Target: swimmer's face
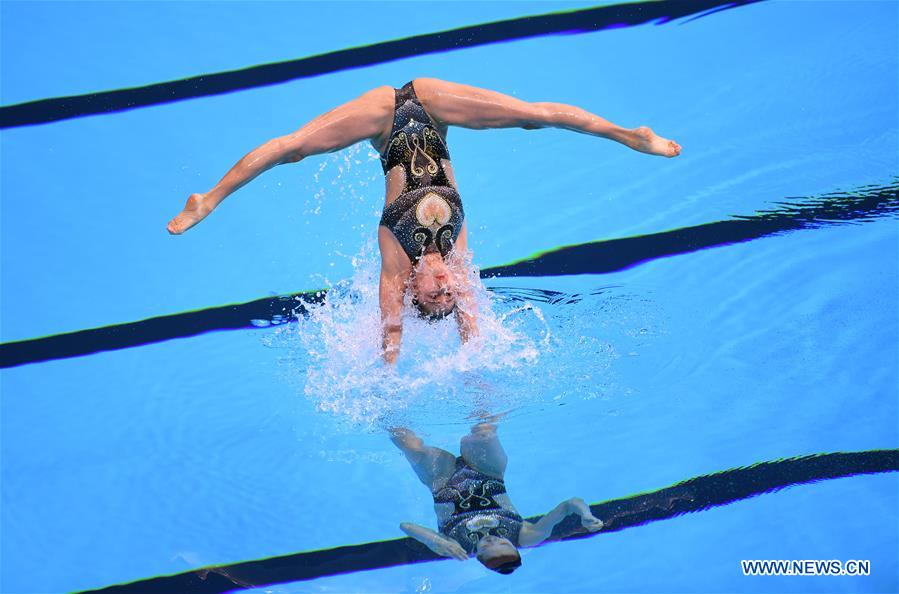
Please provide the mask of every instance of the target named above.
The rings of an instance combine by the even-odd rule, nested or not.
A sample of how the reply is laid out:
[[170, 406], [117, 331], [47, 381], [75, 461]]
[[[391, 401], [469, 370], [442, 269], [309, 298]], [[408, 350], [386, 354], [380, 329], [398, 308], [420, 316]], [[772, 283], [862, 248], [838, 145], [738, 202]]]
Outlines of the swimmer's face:
[[411, 290], [420, 308], [428, 315], [443, 315], [451, 311], [456, 306], [456, 279], [454, 273], [439, 254], [427, 254], [419, 260], [414, 270], [411, 281]]
[[521, 563], [521, 558], [519, 552], [512, 542], [505, 538], [489, 535], [485, 535], [478, 541], [477, 550], [477, 558], [485, 567], [501, 573], [510, 573], [516, 569]]

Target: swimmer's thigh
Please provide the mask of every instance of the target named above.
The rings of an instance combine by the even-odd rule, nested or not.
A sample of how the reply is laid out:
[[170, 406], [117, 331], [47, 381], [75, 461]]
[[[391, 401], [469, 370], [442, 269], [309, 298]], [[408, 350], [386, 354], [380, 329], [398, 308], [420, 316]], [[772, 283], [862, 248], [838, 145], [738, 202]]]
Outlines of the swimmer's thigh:
[[440, 490], [446, 483], [455, 471], [456, 458], [453, 454], [439, 448], [427, 446], [415, 458], [407, 453], [407, 458], [421, 481], [425, 485], [433, 492]]
[[472, 428], [471, 433], [463, 437], [461, 441], [461, 455], [470, 466], [484, 474], [498, 478], [503, 478], [507, 464], [507, 456], [498, 438], [495, 424], [481, 423]]
[[433, 492], [439, 490], [452, 475], [455, 469], [456, 457], [449, 452], [435, 447], [425, 445], [422, 439], [412, 432], [405, 429], [399, 429], [392, 437], [392, 441], [403, 452], [419, 479]]

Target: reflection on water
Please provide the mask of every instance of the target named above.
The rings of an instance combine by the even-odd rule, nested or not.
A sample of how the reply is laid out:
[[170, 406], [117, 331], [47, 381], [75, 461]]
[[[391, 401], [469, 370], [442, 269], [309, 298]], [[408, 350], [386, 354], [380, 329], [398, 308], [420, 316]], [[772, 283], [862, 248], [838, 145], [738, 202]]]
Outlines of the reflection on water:
[[505, 479], [508, 457], [498, 435], [497, 426], [492, 421], [476, 423], [460, 440], [459, 455], [427, 443], [407, 427], [391, 428], [391, 440], [403, 453], [418, 478], [431, 493], [437, 518], [438, 532], [424, 526], [406, 522], [399, 525], [403, 531], [438, 555], [463, 561], [474, 555], [485, 567], [503, 574], [513, 573], [521, 564], [520, 547], [536, 546], [551, 536], [554, 528], [570, 515], [576, 516], [582, 530], [595, 533], [603, 528], [603, 522], [595, 517], [582, 499], [571, 498], [558, 505], [538, 522], [525, 520], [514, 506], [506, 488]]

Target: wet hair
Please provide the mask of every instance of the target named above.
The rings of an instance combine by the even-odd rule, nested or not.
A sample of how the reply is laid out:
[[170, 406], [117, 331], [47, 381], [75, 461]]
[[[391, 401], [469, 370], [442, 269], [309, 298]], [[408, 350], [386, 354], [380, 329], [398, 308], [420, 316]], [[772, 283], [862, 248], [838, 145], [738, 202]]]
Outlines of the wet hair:
[[435, 322], [444, 319], [456, 310], [456, 303], [454, 302], [451, 307], [445, 310], [429, 311], [413, 294], [411, 302], [420, 318], [424, 319], [429, 322]]
[[503, 560], [494, 567], [488, 566], [484, 561], [479, 558], [479, 561], [489, 569], [498, 573], [506, 575], [513, 573], [522, 563], [520, 554], [516, 551], [514, 555], [504, 555], [498, 558]]

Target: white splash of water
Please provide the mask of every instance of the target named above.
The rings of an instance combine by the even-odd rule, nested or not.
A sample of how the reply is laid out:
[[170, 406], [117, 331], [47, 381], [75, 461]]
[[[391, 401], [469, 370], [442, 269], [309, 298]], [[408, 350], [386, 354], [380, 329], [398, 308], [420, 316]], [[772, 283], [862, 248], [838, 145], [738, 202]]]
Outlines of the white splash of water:
[[502, 389], [510, 375], [533, 374], [541, 351], [549, 342], [549, 331], [540, 309], [528, 303], [497, 315], [474, 266], [466, 266], [478, 312], [478, 336], [463, 345], [452, 315], [434, 324], [421, 319], [407, 302], [404, 314], [401, 353], [396, 366], [385, 365], [381, 353], [381, 325], [378, 298], [379, 257], [371, 240], [352, 261], [354, 273], [350, 280], [330, 285], [324, 304], [311, 307], [308, 317], [277, 330], [274, 342], [290, 349], [291, 371], [302, 375], [302, 391], [320, 410], [340, 416], [353, 425], [374, 428], [402, 422], [412, 414], [419, 422], [423, 415], [434, 419], [459, 421], [479, 411], [496, 411], [520, 404], [521, 395]]
[[360, 210], [366, 210], [365, 214], [370, 214], [366, 206], [371, 195], [370, 186], [378, 187], [379, 172], [370, 163], [379, 160], [379, 155], [368, 143], [358, 143], [341, 151], [325, 156], [305, 186], [306, 196], [312, 196], [304, 201], [303, 212], [306, 217], [320, 215], [327, 199], [340, 206], [342, 218], [349, 223], [359, 221]]
[[[381, 175], [371, 165], [379, 155], [360, 144], [325, 158], [312, 178], [303, 211], [305, 225], [311, 217], [352, 230], [358, 237], [326, 236], [320, 242], [329, 256], [328, 265], [310, 280], [329, 289], [326, 301], [301, 321], [282, 325], [264, 341], [286, 351], [283, 368], [287, 381], [320, 410], [331, 414], [350, 430], [383, 428], [393, 424], [428, 425], [461, 423], [514, 408], [518, 415], [573, 401], [614, 404], [631, 392], [632, 378], [619, 376], [616, 370], [643, 350], [645, 321], [652, 309], [617, 291], [582, 298], [580, 303], [559, 304], [534, 297], [544, 310], [520, 295], [513, 298], [487, 294], [474, 266], [466, 265], [478, 311], [479, 338], [461, 345], [454, 318], [430, 324], [406, 307], [400, 359], [395, 367], [385, 366], [381, 354], [381, 328], [378, 301], [379, 259], [372, 231], [383, 203], [383, 192], [376, 180]], [[348, 281], [334, 282], [336, 260], [349, 261], [353, 272]], [[347, 256], [361, 241], [366, 243], [356, 256]]]

